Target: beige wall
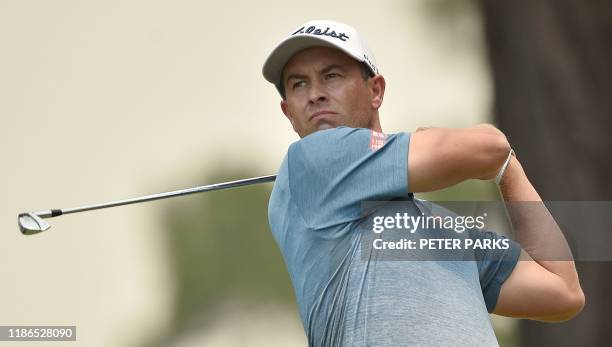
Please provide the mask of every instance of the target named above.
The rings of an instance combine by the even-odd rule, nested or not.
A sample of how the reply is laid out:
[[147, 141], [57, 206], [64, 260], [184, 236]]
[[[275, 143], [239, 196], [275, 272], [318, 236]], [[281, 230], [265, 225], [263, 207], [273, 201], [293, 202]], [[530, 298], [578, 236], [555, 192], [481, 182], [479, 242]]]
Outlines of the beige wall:
[[[454, 48], [441, 44], [439, 32], [423, 14], [423, 1], [356, 2], [351, 0], [290, 2], [276, 1], [31, 1], [1, 0], [0, 9], [0, 239], [0, 324], [77, 324], [80, 346], [130, 346], [165, 326], [173, 288], [163, 251], [158, 215], [164, 201], [51, 219], [51, 231], [31, 237], [20, 236], [16, 222], [17, 212], [50, 208], [64, 208], [204, 184], [198, 179], [208, 168], [237, 166], [240, 161], [258, 167], [261, 174], [274, 173], [290, 143], [297, 139], [280, 111], [276, 90], [261, 78], [261, 65], [274, 43], [299, 24], [311, 18], [334, 19], [355, 25], [368, 40], [387, 82], [387, 92], [381, 114], [385, 132], [408, 131], [420, 125], [468, 125], [485, 119], [490, 91], [479, 48], [478, 23], [470, 16], [454, 38]], [[299, 322], [293, 322], [293, 328], [300, 332]]]

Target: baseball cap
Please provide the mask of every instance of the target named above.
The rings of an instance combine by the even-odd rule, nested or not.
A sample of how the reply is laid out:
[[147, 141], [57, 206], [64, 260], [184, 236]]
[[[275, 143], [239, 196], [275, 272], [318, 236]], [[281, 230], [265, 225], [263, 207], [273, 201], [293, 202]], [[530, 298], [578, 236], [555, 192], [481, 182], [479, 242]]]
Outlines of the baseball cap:
[[269, 55], [264, 64], [262, 70], [264, 78], [275, 85], [278, 91], [282, 94], [282, 72], [285, 66], [292, 56], [302, 50], [310, 47], [323, 46], [339, 49], [356, 60], [365, 64], [375, 74], [379, 74], [378, 69], [373, 55], [365, 41], [354, 28], [346, 24], [330, 20], [311, 20], [298, 27], [289, 35], [277, 44]]

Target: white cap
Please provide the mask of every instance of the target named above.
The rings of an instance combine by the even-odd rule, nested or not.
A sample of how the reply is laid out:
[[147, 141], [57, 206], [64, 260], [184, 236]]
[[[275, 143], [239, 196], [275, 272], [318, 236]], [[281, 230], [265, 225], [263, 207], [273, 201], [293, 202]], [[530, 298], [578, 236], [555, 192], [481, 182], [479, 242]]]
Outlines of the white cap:
[[366, 43], [353, 27], [346, 24], [329, 20], [312, 20], [297, 28], [287, 37], [278, 43], [272, 51], [264, 63], [262, 71], [265, 79], [274, 84], [281, 94], [282, 84], [281, 78], [284, 67], [294, 54], [306, 48], [317, 46], [324, 46], [339, 49], [358, 61], [366, 64], [374, 74], [379, 74], [378, 69], [374, 57]]

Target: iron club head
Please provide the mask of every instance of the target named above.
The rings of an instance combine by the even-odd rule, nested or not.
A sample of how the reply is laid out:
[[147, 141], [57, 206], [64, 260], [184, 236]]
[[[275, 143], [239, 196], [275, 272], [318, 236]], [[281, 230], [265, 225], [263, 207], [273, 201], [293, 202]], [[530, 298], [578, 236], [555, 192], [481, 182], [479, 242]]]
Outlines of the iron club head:
[[33, 213], [22, 213], [18, 215], [18, 223], [22, 234], [26, 235], [30, 235], [39, 233], [47, 230], [50, 228], [50, 224], [46, 222], [40, 217]]

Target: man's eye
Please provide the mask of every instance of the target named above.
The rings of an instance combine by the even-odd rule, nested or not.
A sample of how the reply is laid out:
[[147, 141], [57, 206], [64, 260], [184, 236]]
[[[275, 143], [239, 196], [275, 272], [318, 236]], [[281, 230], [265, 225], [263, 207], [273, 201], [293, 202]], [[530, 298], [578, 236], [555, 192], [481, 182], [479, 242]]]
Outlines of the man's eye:
[[298, 81], [296, 82], [292, 85], [293, 90], [294, 89], [298, 87], [304, 86], [305, 85], [305, 81]]
[[326, 79], [335, 78], [335, 77], [339, 77], [339, 74], [335, 73], [330, 73], [326, 74]]

